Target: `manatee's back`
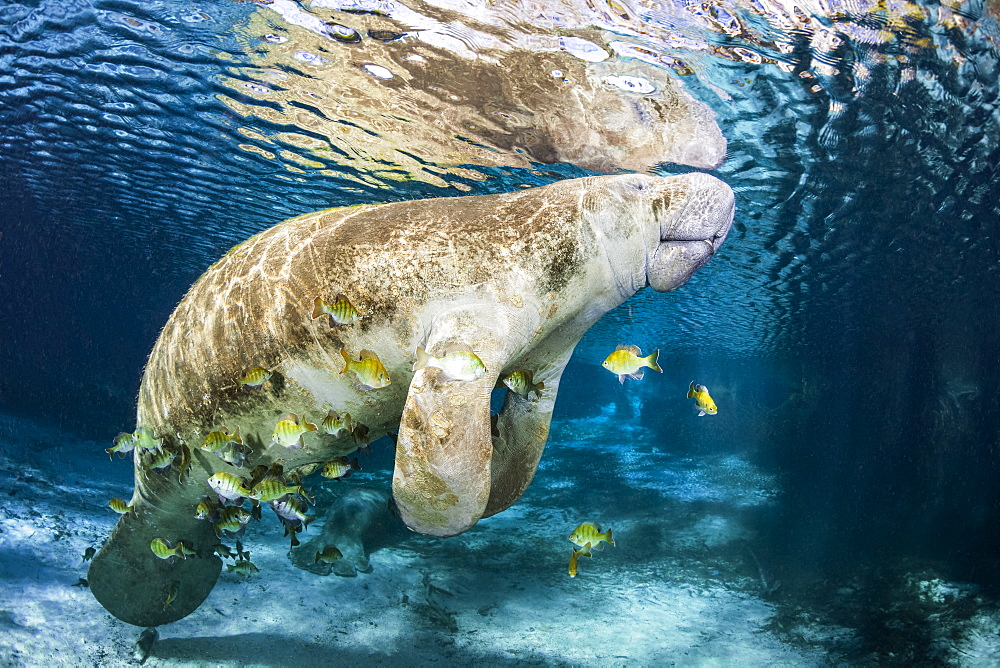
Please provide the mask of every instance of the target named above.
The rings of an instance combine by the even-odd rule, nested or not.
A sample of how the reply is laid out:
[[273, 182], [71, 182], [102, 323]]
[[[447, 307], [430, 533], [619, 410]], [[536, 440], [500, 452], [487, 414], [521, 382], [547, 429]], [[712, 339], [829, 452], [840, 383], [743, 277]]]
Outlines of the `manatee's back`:
[[[421, 336], [423, 323], [416, 318], [429, 294], [453, 294], [458, 297], [503, 275], [512, 267], [520, 267], [519, 274], [550, 277], [555, 285], [580, 255], [577, 206], [581, 185], [558, 184], [532, 191], [466, 198], [444, 198], [328, 210], [309, 214], [273, 226], [237, 246], [206, 271], [183, 298], [162, 331], [150, 355], [139, 392], [138, 424], [173, 432], [214, 427], [220, 416], [253, 413], [262, 394], [249, 392], [237, 382], [251, 367], [274, 369], [296, 358], [315, 364], [337, 362], [342, 346], [355, 354], [381, 340], [381, 348], [406, 350], [407, 358], [394, 364], [408, 372], [412, 342]], [[327, 318], [311, 319], [315, 297], [330, 299], [344, 292], [367, 316], [350, 328], [330, 328]]]

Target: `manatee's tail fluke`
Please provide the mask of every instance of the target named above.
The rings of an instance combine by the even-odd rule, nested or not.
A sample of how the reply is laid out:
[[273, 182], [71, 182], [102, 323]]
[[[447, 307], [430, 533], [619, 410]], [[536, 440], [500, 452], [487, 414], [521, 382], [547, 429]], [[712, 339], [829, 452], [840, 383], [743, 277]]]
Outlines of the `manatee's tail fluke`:
[[[87, 577], [91, 591], [104, 608], [120, 620], [139, 627], [157, 626], [177, 621], [197, 609], [210, 593], [221, 571], [222, 562], [211, 549], [217, 542], [210, 522], [195, 519], [187, 512], [167, 515], [154, 509], [140, 508], [136, 517], [131, 514], [123, 515], [105, 544], [92, 560]], [[153, 538], [168, 535], [171, 542], [182, 538], [195, 549], [186, 559], [158, 559], [150, 547]], [[174, 597], [168, 606], [163, 605], [172, 591]]]
[[[221, 572], [222, 562], [215, 553], [217, 541], [212, 522], [195, 518], [195, 508], [204, 497], [205, 461], [196, 451], [191, 472], [181, 483], [176, 476], [146, 475], [138, 469], [136, 489], [131, 502], [134, 511], [121, 516], [108, 539], [91, 561], [87, 576], [90, 590], [101, 605], [121, 621], [141, 627], [157, 626], [177, 621], [197, 609], [211, 592]], [[151, 543], [158, 538], [178, 547], [180, 559], [161, 559], [152, 551]]]

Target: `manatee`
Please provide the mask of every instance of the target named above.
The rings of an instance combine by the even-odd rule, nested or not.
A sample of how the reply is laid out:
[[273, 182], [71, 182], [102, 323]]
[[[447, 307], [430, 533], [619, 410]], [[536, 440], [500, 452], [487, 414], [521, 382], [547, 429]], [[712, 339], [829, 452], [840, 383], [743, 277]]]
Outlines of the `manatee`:
[[[732, 191], [722, 181], [701, 172], [663, 178], [633, 174], [588, 177], [510, 193], [356, 206], [310, 213], [281, 223], [236, 246], [204, 273], [179, 303], [154, 345], [140, 385], [136, 421], [171, 447], [190, 450], [190, 468], [182, 476], [176, 465], [151, 471], [147, 455], [135, 455], [135, 513], [123, 515], [89, 568], [91, 591], [112, 614], [131, 625], [154, 626], [178, 620], [196, 609], [211, 591], [222, 567], [212, 550], [218, 541], [209, 522], [195, 518], [196, 503], [213, 493], [205, 481], [217, 471], [245, 476], [252, 466], [281, 464], [286, 475], [356, 450], [354, 438], [306, 432], [297, 450], [270, 443], [275, 424], [289, 413], [316, 424], [333, 408], [367, 427], [370, 439], [398, 431], [392, 489], [401, 518], [414, 531], [440, 536], [455, 535], [516, 502], [531, 481], [543, 450], [562, 373], [579, 339], [598, 319], [647, 285], [660, 292], [678, 288], [716, 252], [729, 230], [735, 205]], [[477, 380], [455, 381], [434, 366], [412, 371], [417, 346], [436, 358], [457, 351], [473, 351], [487, 371]], [[197, 447], [212, 429], [239, 429], [249, 450], [245, 468], [236, 468]], [[504, 376], [522, 368], [544, 383], [540, 398], [508, 392], [495, 425], [491, 425], [490, 394]], [[389, 385], [369, 390], [344, 364], [344, 354], [358, 361], [362, 350], [373, 351], [391, 376]], [[356, 307], [361, 317], [347, 326], [312, 316], [316, 296], [329, 301], [342, 294]], [[159, 536], [171, 545], [183, 539], [198, 556], [160, 560], [151, 553], [150, 542]], [[257, 388], [237, 381], [256, 366], [271, 371], [272, 378]], [[163, 605], [170, 588], [178, 592], [170, 605]]]
[[[394, 513], [390, 495], [378, 490], [364, 487], [358, 487], [346, 491], [338, 497], [327, 512], [324, 524], [320, 533], [309, 541], [290, 551], [290, 559], [297, 567], [322, 575], [334, 574], [347, 577], [370, 571], [369, 554], [391, 535], [399, 521]], [[342, 558], [332, 563], [316, 562], [316, 554], [329, 546], [337, 547], [342, 552]]]

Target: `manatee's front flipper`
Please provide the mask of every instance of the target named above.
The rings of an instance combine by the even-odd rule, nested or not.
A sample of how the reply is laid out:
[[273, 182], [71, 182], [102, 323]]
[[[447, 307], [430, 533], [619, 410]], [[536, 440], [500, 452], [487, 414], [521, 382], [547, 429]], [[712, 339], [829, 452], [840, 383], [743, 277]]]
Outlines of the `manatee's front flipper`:
[[[517, 501], [529, 485], [537, 469], [548, 435], [556, 396], [561, 375], [572, 352], [572, 347], [561, 355], [555, 352], [547, 353], [544, 347], [538, 347], [530, 359], [522, 361], [518, 368], [526, 368], [533, 371], [535, 382], [543, 381], [545, 386], [539, 398], [533, 393], [524, 396], [508, 391], [496, 425], [499, 435], [493, 436], [493, 455], [491, 463], [491, 493], [484, 516], [491, 516], [504, 510]], [[538, 366], [533, 365], [531, 360], [538, 360]]]
[[490, 463], [492, 452], [490, 420], [490, 396], [498, 378], [499, 368], [496, 359], [503, 333], [489, 334], [479, 329], [478, 322], [496, 323], [499, 330], [501, 320], [491, 318], [482, 313], [465, 313], [436, 319], [426, 346], [427, 353], [434, 358], [463, 347], [474, 351], [486, 366], [486, 376], [472, 381], [449, 380], [438, 368], [430, 366], [416, 372], [411, 382], [401, 418], [396, 451], [392, 494], [406, 526], [421, 533], [442, 536], [456, 535], [473, 526], [484, 514], [490, 493]]
[[[218, 541], [209, 521], [195, 519], [195, 506], [209, 489], [204, 483], [206, 475], [190, 476], [178, 484], [176, 469], [172, 468], [165, 473], [136, 471], [145, 481], [137, 485], [136, 516], [124, 514], [107, 541], [91, 562], [87, 577], [91, 591], [101, 604], [118, 619], [133, 625], [148, 627], [174, 622], [193, 612], [206, 598], [216, 583], [223, 564], [213, 551]], [[178, 557], [162, 560], [152, 552], [150, 545], [154, 538], [162, 538], [172, 547], [181, 539], [198, 553], [183, 560]], [[168, 602], [171, 592], [175, 597]]]

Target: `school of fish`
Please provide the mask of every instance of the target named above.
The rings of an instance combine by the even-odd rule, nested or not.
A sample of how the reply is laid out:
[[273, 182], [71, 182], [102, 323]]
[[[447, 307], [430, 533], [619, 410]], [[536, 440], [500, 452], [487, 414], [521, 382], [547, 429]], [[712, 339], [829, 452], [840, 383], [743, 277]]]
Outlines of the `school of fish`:
[[[306, 529], [315, 518], [308, 515], [304, 500], [310, 501], [297, 477], [285, 479], [281, 465], [258, 466], [245, 478], [220, 470], [205, 481], [216, 497], [207, 496], [194, 508], [194, 517], [211, 523], [218, 537], [236, 536], [236, 553], [220, 542], [214, 552], [233, 561], [226, 571], [248, 576], [259, 572], [239, 540], [251, 519], [260, 519], [260, 504], [266, 502], [284, 526], [293, 547], [299, 544], [296, 534]], [[106, 451], [112, 459], [132, 453], [147, 471], [160, 471], [176, 467], [181, 481], [187, 473], [192, 458], [186, 443], [173, 444], [142, 426], [131, 433], [121, 432]], [[351, 436], [358, 448], [368, 450], [368, 427], [352, 420], [351, 415], [330, 408], [318, 426], [291, 412], [275, 423], [270, 442], [292, 450], [306, 447], [305, 436], [313, 432], [338, 439]], [[481, 358], [471, 350], [454, 350], [436, 357], [417, 347], [412, 372], [434, 367], [446, 381], [469, 382], [483, 378], [488, 372]], [[644, 356], [637, 345], [619, 345], [601, 364], [621, 382], [643, 379], [645, 367], [661, 373], [658, 349]], [[359, 387], [367, 392], [389, 386], [392, 379], [376, 352], [362, 348], [356, 361], [344, 348], [339, 350], [345, 364], [340, 374], [351, 372]], [[198, 449], [218, 456], [221, 461], [240, 469], [253, 454], [241, 436], [239, 426], [230, 431], [224, 425], [204, 435]], [[577, 577], [579, 557], [593, 557], [592, 550], [615, 545], [611, 529], [603, 532], [597, 523], [583, 522], [568, 536], [574, 547], [568, 567], [569, 577]], [[345, 294], [338, 294], [330, 303], [318, 294], [313, 301], [312, 321], [328, 316], [330, 327], [346, 327], [363, 317]], [[526, 398], [533, 394], [539, 400], [546, 384], [534, 381], [533, 370], [517, 369], [500, 378], [498, 385]], [[150, 545], [151, 552], [159, 559], [198, 557], [181, 538], [172, 545], [163, 538], [155, 538]], [[340, 481], [359, 469], [358, 460], [341, 456], [328, 461], [319, 468], [323, 477]], [[691, 381], [685, 398], [694, 399], [698, 416], [715, 415], [719, 411], [706, 386]], [[235, 383], [250, 390], [264, 387], [276, 372], [262, 367], [250, 367]], [[329, 563], [343, 556], [337, 546], [328, 546], [314, 556], [317, 563]], [[118, 514], [136, 513], [133, 505], [120, 498], [112, 498], [107, 505]], [[173, 585], [165, 597], [164, 608], [170, 605], [178, 593]], [[246, 502], [253, 504], [250, 512], [243, 507]]]

